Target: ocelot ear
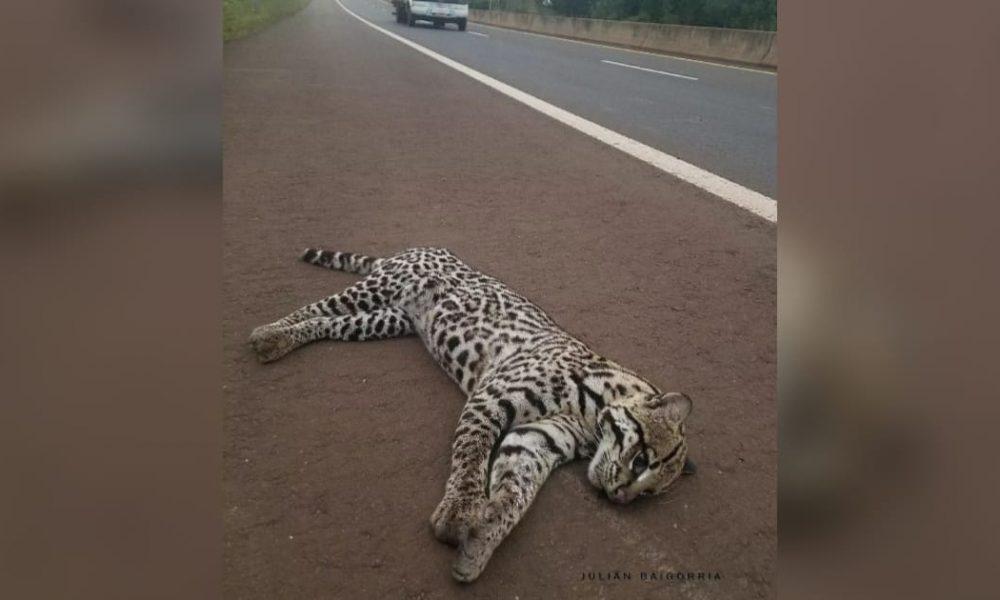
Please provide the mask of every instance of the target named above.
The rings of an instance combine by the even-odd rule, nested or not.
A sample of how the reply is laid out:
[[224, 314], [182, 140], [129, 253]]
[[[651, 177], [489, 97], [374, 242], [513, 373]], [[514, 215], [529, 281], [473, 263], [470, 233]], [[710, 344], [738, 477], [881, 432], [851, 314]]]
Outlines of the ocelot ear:
[[675, 423], [683, 422], [691, 412], [693, 405], [690, 397], [685, 394], [677, 392], [671, 392], [660, 396], [654, 397], [648, 401], [647, 406], [653, 410], [655, 414], [668, 421]]

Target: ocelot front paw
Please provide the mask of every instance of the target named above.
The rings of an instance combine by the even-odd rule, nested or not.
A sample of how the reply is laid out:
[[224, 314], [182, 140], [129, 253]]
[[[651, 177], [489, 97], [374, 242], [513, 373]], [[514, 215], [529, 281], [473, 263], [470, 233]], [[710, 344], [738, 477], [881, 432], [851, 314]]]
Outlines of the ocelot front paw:
[[464, 583], [469, 583], [477, 579], [483, 571], [492, 554], [492, 552], [480, 538], [473, 528], [473, 534], [464, 541], [459, 547], [458, 555], [453, 563], [451, 572], [454, 579]]
[[457, 545], [466, 539], [469, 530], [478, 517], [478, 509], [481, 502], [479, 498], [459, 497], [451, 497], [446, 495], [434, 512], [430, 520], [431, 526], [437, 539], [442, 542], [451, 545]]
[[294, 346], [292, 338], [283, 330], [269, 325], [258, 327], [252, 332], [249, 340], [260, 362], [265, 363], [277, 360], [292, 350]]
[[452, 575], [454, 579], [466, 583], [471, 582], [478, 578], [485, 568], [493, 553], [503, 537], [502, 509], [499, 503], [490, 500], [484, 506], [476, 523], [470, 528], [458, 547], [458, 554], [452, 566]]

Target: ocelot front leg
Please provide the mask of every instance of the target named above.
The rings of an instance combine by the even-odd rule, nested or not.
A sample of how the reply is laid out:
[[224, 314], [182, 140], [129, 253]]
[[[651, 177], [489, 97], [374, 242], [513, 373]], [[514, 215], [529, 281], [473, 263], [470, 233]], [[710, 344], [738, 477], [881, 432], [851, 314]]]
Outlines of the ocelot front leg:
[[386, 307], [362, 312], [332, 316], [322, 316], [293, 321], [286, 325], [272, 324], [257, 328], [251, 335], [251, 342], [261, 362], [270, 362], [279, 358], [305, 344], [322, 339], [328, 339], [344, 341], [365, 341], [410, 335], [414, 331], [412, 321], [406, 313], [399, 308]]
[[460, 417], [453, 445], [451, 470], [444, 496], [431, 517], [431, 525], [437, 539], [448, 544], [457, 545], [465, 539], [486, 497], [487, 478], [491, 454], [504, 433], [514, 425], [515, 412], [513, 406], [505, 400], [497, 401], [496, 394], [491, 393], [495, 388], [489, 385], [472, 394]]
[[452, 568], [453, 578], [469, 583], [479, 576], [499, 544], [522, 518], [551, 472], [560, 465], [575, 458], [589, 455], [593, 450], [593, 436], [579, 419], [563, 414], [516, 427], [505, 436], [499, 448], [491, 471], [489, 499], [483, 504], [474, 523], [459, 548], [459, 552]]

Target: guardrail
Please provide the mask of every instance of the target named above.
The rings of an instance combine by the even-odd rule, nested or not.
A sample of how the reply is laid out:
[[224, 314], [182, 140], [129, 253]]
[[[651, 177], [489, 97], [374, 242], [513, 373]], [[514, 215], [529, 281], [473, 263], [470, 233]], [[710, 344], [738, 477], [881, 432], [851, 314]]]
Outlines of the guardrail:
[[777, 32], [674, 25], [550, 16], [531, 13], [519, 13], [499, 11], [469, 10], [469, 20], [478, 23], [555, 36], [691, 57], [709, 59], [777, 69]]

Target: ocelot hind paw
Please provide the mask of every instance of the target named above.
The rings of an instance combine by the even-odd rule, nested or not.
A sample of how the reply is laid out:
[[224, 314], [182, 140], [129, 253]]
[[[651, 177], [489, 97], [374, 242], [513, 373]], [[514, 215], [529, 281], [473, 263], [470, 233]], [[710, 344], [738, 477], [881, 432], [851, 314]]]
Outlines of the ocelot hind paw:
[[265, 325], [257, 328], [252, 332], [249, 340], [260, 362], [264, 363], [271, 362], [280, 358], [289, 352], [293, 349], [293, 342], [290, 336], [280, 329]]

